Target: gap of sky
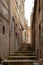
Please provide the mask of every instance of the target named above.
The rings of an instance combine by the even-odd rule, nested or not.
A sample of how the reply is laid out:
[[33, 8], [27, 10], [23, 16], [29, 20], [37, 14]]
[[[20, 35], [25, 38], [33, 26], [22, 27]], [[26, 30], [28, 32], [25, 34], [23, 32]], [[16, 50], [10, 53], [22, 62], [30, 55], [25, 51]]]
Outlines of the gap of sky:
[[25, 17], [28, 21], [28, 26], [30, 26], [30, 18], [31, 20], [30, 16], [31, 18], [31, 13], [33, 9], [34, 5], [34, 0], [25, 0]]

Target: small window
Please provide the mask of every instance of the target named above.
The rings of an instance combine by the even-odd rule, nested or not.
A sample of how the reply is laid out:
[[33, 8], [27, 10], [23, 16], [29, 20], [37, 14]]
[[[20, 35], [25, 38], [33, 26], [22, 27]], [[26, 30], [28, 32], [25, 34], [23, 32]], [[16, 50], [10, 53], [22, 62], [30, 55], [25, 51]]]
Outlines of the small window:
[[17, 24], [16, 25], [17, 27]]
[[3, 34], [5, 34], [5, 26], [3, 26]]
[[13, 16], [12, 18], [15, 23], [15, 20]]
[[17, 37], [17, 33], [16, 31], [16, 35]]

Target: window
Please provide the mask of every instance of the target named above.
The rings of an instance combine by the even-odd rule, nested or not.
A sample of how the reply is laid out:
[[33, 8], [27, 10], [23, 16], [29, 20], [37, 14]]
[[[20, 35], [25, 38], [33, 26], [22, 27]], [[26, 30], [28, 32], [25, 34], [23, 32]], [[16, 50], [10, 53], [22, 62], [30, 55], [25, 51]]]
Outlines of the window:
[[16, 25], [17, 27], [17, 24]]
[[15, 23], [15, 20], [13, 16], [12, 18]]
[[3, 34], [5, 34], [5, 26], [3, 26]]
[[17, 37], [17, 33], [16, 31], [16, 35]]

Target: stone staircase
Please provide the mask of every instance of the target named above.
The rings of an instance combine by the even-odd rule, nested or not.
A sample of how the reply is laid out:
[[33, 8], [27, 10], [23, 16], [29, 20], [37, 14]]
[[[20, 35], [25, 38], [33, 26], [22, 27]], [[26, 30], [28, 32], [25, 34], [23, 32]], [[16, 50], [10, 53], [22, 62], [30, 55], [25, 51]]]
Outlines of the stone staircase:
[[7, 59], [2, 62], [2, 65], [33, 65], [34, 61], [35, 63], [37, 59], [36, 54], [36, 52], [34, 51], [32, 51], [31, 46], [26, 44], [24, 44], [23, 47], [19, 48], [21, 49], [17, 51], [12, 53]]

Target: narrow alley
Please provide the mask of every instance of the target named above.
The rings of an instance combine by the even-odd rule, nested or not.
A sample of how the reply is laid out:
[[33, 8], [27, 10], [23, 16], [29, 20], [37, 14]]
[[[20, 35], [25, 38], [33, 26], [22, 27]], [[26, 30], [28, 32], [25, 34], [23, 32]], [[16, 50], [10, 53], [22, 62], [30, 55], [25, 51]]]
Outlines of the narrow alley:
[[[30, 21], [28, 21], [29, 19], [28, 17], [28, 20], [25, 18], [29, 16], [27, 15], [26, 17], [25, 12], [25, 8], [27, 7], [25, 7], [26, 0], [0, 0], [0, 65], [43, 65], [43, 0], [34, 0], [34, 6], [32, 7], [32, 11], [30, 17]], [[26, 5], [29, 4], [29, 1], [27, 0], [28, 3]], [[29, 24], [30, 22], [30, 26], [28, 26]], [[32, 6], [31, 4], [30, 8]], [[32, 0], [31, 1], [32, 3]], [[30, 14], [30, 11], [29, 12]]]

